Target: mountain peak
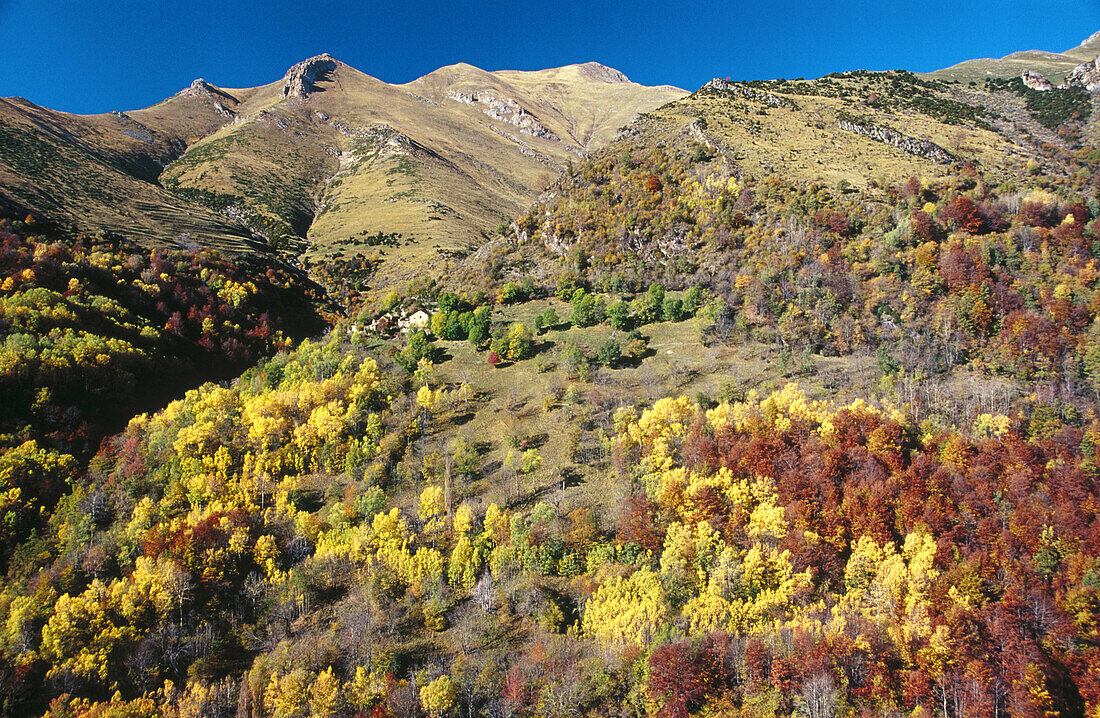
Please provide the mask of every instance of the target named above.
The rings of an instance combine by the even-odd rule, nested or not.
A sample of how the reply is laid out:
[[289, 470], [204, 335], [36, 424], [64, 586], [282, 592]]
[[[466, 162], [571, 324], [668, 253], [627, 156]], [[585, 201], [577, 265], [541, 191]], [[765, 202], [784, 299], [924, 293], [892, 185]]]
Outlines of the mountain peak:
[[187, 87], [176, 93], [176, 97], [205, 97], [217, 92], [216, 88], [201, 78], [197, 78]]
[[299, 62], [289, 68], [284, 78], [284, 83], [282, 93], [282, 98], [306, 99], [313, 90], [315, 82], [335, 70], [339, 62], [328, 53], [324, 53]]
[[587, 62], [575, 65], [581, 74], [591, 79], [605, 82], [618, 84], [631, 82], [625, 74], [618, 70], [594, 61]]

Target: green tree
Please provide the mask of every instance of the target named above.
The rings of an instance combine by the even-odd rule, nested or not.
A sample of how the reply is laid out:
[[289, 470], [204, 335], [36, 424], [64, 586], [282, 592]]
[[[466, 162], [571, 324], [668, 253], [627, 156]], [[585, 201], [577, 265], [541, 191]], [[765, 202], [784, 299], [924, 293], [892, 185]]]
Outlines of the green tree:
[[583, 327], [593, 326], [597, 322], [596, 315], [596, 301], [594, 297], [586, 292], [583, 288], [579, 288], [575, 292], [571, 300], [572, 309], [570, 321], [574, 326]]
[[663, 301], [662, 306], [662, 317], [664, 321], [675, 322], [681, 321], [684, 317], [683, 303], [682, 300], [670, 297], [666, 297]]
[[501, 294], [502, 303], [506, 304], [510, 304], [522, 301], [526, 298], [523, 288], [518, 284], [514, 282], [508, 282], [502, 287]]
[[624, 302], [620, 300], [615, 302], [608, 308], [607, 315], [608, 323], [613, 329], [625, 331], [630, 328], [631, 319], [629, 306]]
[[619, 344], [612, 339], [608, 339], [599, 346], [596, 357], [597, 362], [603, 366], [612, 367], [621, 359], [621, 350]]
[[482, 306], [473, 312], [470, 319], [467, 332], [469, 341], [475, 348], [480, 349], [490, 337], [490, 308], [487, 306]]
[[431, 359], [434, 354], [435, 349], [425, 332], [418, 330], [414, 330], [409, 335], [406, 345], [398, 354], [395, 359], [411, 373], [415, 371], [421, 359], [426, 358]]
[[683, 308], [684, 312], [690, 315], [694, 315], [703, 305], [703, 292], [700, 287], [696, 286], [688, 289], [683, 298]]
[[554, 307], [548, 307], [541, 315], [543, 327], [547, 329], [551, 329], [557, 326], [562, 322]]

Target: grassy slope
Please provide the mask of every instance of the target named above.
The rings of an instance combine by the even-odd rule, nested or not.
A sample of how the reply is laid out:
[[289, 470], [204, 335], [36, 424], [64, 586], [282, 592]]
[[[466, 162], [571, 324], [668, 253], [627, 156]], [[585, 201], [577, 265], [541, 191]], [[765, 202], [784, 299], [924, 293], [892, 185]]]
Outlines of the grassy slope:
[[1076, 65], [1089, 60], [1094, 60], [1100, 53], [1100, 33], [1096, 33], [1085, 40], [1081, 45], [1061, 53], [1032, 50], [1013, 53], [1002, 58], [982, 58], [967, 60], [952, 66], [935, 71], [929, 75], [942, 80], [957, 80], [964, 83], [971, 81], [981, 82], [987, 77], [1001, 77], [1005, 78], [1018, 76], [1025, 70], [1042, 73], [1055, 84], [1060, 83]]
[[150, 244], [170, 243], [185, 231], [197, 243], [236, 250], [246, 249], [245, 233], [221, 216], [178, 199], [154, 183], [161, 167], [181, 152], [186, 137], [209, 132], [223, 120], [210, 106], [192, 97], [176, 101], [179, 110], [170, 121], [159, 123], [157, 114], [78, 116], [55, 112], [18, 99], [0, 100], [0, 208], [10, 214], [28, 213], [86, 231], [107, 228], [125, 232], [131, 238]]
[[[610, 84], [577, 68], [525, 73], [488, 73], [466, 65], [445, 68], [404, 86], [392, 86], [341, 64], [305, 100], [282, 100], [280, 82], [249, 90], [226, 91], [240, 101], [237, 121], [194, 145], [166, 171], [163, 179], [174, 187], [211, 192], [272, 222], [276, 233], [308, 238], [312, 258], [356, 251], [350, 242], [363, 234], [398, 233], [407, 239], [398, 247], [385, 249], [378, 284], [396, 284], [435, 265], [439, 252], [465, 252], [481, 243], [490, 232], [519, 212], [536, 195], [539, 176], [556, 174], [568, 159], [605, 142], [640, 109], [649, 109], [684, 93], [674, 88], [647, 88], [629, 83]], [[469, 105], [448, 97], [452, 90], [472, 94], [482, 90], [514, 102], [537, 117], [558, 139], [523, 134], [514, 124], [489, 118], [480, 106]]]
[[[890, 127], [910, 137], [933, 142], [965, 161], [972, 161], [984, 171], [1006, 176], [1020, 173], [1033, 152], [972, 118], [948, 119], [908, 108], [900, 99], [913, 90], [907, 85], [892, 93], [890, 79], [884, 74], [871, 75], [830, 78], [825, 91], [834, 96], [813, 96], [799, 93], [823, 88], [822, 81], [796, 81], [781, 85], [770, 84], [767, 90], [794, 103], [794, 107], [770, 107], [761, 102], [730, 94], [699, 92], [660, 109], [640, 125], [641, 133], [627, 142], [650, 145], [658, 141], [690, 140], [689, 124], [701, 117], [706, 119], [703, 134], [737, 164], [743, 173], [760, 178], [775, 173], [792, 183], [821, 181], [834, 186], [843, 179], [862, 189], [871, 180], [894, 182], [909, 176], [941, 177], [950, 174], [951, 168], [839, 128], [838, 121], [847, 114], [866, 124]], [[1022, 114], [1018, 119], [1030, 133], [1045, 135], [1041, 126]], [[929, 97], [958, 97], [958, 91], [948, 88], [946, 92], [926, 91]], [[877, 106], [869, 103], [872, 94], [879, 97]]]
[[[509, 450], [502, 436], [534, 437], [544, 461], [535, 483], [540, 496], [565, 501], [566, 511], [578, 506], [596, 507], [609, 522], [616, 520], [623, 496], [607, 493], [599, 464], [572, 460], [567, 453], [569, 427], [587, 423], [580, 445], [594, 446], [598, 429], [614, 434], [606, 410], [633, 404], [648, 404], [662, 397], [701, 394], [715, 399], [725, 392], [765, 391], [780, 387], [787, 381], [774, 363], [774, 348], [750, 341], [723, 345], [703, 346], [695, 319], [678, 322], [658, 322], [639, 329], [649, 340], [650, 352], [640, 361], [625, 361], [617, 368], [593, 368], [585, 381], [566, 372], [563, 359], [566, 345], [575, 344], [594, 356], [599, 345], [610, 337], [625, 345], [625, 336], [604, 324], [585, 328], [562, 326], [537, 337], [539, 352], [534, 358], [491, 368], [486, 364], [487, 353], [474, 351], [467, 342], [436, 342], [449, 358], [437, 365], [437, 377], [449, 386], [467, 382], [479, 400], [472, 402], [470, 414], [464, 423], [438, 427], [432, 439], [446, 445], [462, 436], [474, 442], [495, 436], [482, 464], [491, 468], [477, 484], [466, 489], [482, 509], [491, 502], [512, 503], [517, 499], [515, 487], [500, 469]], [[869, 391], [878, 376], [872, 356], [835, 358], [813, 357], [813, 373], [801, 379], [808, 394], [820, 397], [828, 395], [848, 399]], [[552, 306], [559, 316], [569, 317], [570, 304], [551, 298], [494, 310], [494, 322], [525, 321], [530, 326], [535, 315]], [[572, 468], [578, 475], [562, 496], [556, 489], [560, 469]], [[577, 391], [577, 399], [545, 403], [546, 397], [572, 389]], [[533, 502], [529, 478], [520, 487], [521, 501]], [[843, 386], [840, 392], [828, 387]]]

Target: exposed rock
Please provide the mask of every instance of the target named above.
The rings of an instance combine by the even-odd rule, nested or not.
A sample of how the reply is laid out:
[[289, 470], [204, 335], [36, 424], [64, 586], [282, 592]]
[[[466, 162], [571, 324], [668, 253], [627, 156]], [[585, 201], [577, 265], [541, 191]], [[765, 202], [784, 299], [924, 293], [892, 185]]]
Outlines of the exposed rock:
[[707, 147], [712, 150], [717, 149], [717, 144], [709, 137], [705, 134], [702, 123], [697, 119], [688, 125], [681, 133], [684, 134], [694, 141]]
[[1041, 74], [1032, 72], [1030, 70], [1026, 70], [1021, 73], [1021, 78], [1025, 86], [1033, 90], [1040, 91], [1048, 91], [1054, 89], [1053, 85], [1046, 77]]
[[177, 92], [176, 97], [209, 97], [215, 91], [214, 87], [201, 78], [193, 80], [189, 87]]
[[409, 93], [410, 96], [414, 98], [418, 102], [431, 106], [436, 107], [441, 107], [441, 105], [433, 100], [414, 93]]
[[326, 53], [300, 62], [291, 67], [285, 75], [282, 93], [282, 98], [306, 99], [313, 90], [315, 82], [326, 73], [333, 71], [337, 68], [337, 61], [330, 55]]
[[491, 91], [479, 91], [471, 95], [466, 93], [451, 90], [446, 94], [450, 99], [472, 105], [479, 105], [484, 113], [492, 119], [508, 123], [517, 127], [523, 134], [559, 141], [561, 139], [541, 123], [538, 118], [522, 107], [516, 100], [506, 97], [502, 97]]
[[115, 110], [109, 113], [117, 119], [122, 127], [122, 133], [133, 138], [138, 139], [151, 144], [155, 143], [153, 131], [148, 127], [132, 118], [124, 112]]
[[451, 90], [446, 93], [448, 98], [465, 104], [472, 105], [478, 101], [474, 95], [461, 92], [459, 91]]
[[266, 124], [278, 127], [279, 129], [286, 130], [290, 127], [285, 120], [267, 110], [262, 110], [256, 115], [255, 119]]
[[955, 159], [948, 151], [933, 142], [910, 137], [890, 128], [874, 125], [864, 125], [842, 118], [838, 123], [839, 128], [898, 148], [908, 153], [942, 164], [949, 164]]
[[1093, 93], [1100, 92], [1100, 70], [1097, 66], [1100, 57], [1093, 60], [1083, 63], [1075, 67], [1067, 77], [1063, 85], [1064, 87], [1079, 86], [1084, 87], [1088, 92]]
[[233, 117], [236, 113], [227, 107], [226, 103], [233, 105], [238, 104], [238, 100], [234, 97], [207, 82], [201, 78], [193, 80], [190, 86], [176, 93], [175, 98], [197, 98], [210, 101], [218, 113], [228, 118]]
[[534, 159], [542, 164], [555, 170], [560, 169], [560, 165], [552, 159], [538, 152], [527, 145], [518, 137], [495, 126], [490, 125], [488, 128], [495, 132], [499, 135], [515, 143], [518, 147], [521, 153]]
[[794, 103], [789, 100], [768, 92], [763, 92], [736, 82], [715, 78], [704, 85], [701, 91], [714, 90], [731, 93], [775, 108], [794, 108]]

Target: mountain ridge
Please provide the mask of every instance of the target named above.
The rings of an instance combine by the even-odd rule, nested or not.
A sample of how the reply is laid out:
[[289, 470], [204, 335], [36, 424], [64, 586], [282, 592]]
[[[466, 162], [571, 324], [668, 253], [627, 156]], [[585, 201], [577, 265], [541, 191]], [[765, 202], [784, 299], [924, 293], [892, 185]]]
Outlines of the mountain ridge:
[[[400, 85], [387, 83], [323, 53], [292, 65], [279, 80], [250, 88], [225, 88], [200, 78], [151, 107], [89, 116], [58, 112], [12, 99], [0, 105], [0, 189], [0, 205], [10, 214], [32, 213], [83, 231], [105, 228], [128, 233], [142, 243], [174, 243], [183, 235], [200, 245], [252, 252], [260, 244], [273, 251], [340, 252], [343, 245], [377, 233], [406, 238], [388, 251], [419, 266], [427, 242], [449, 251], [466, 252], [535, 198], [540, 175], [557, 173], [569, 160], [609, 141], [634, 116], [687, 93], [679, 88], [638, 86], [618, 71], [595, 62], [536, 71], [485, 71], [460, 62]], [[38, 162], [20, 157], [29, 145]]]
[[937, 79], [967, 81], [974, 80], [980, 81], [986, 77], [1000, 77], [1005, 78], [1019, 76], [1024, 70], [1037, 71], [1050, 78], [1056, 83], [1064, 80], [1075, 67], [1083, 62], [1094, 60], [1100, 55], [1100, 31], [1092, 34], [1078, 45], [1060, 53], [1034, 49], [1014, 52], [1000, 58], [973, 58], [926, 74]]

